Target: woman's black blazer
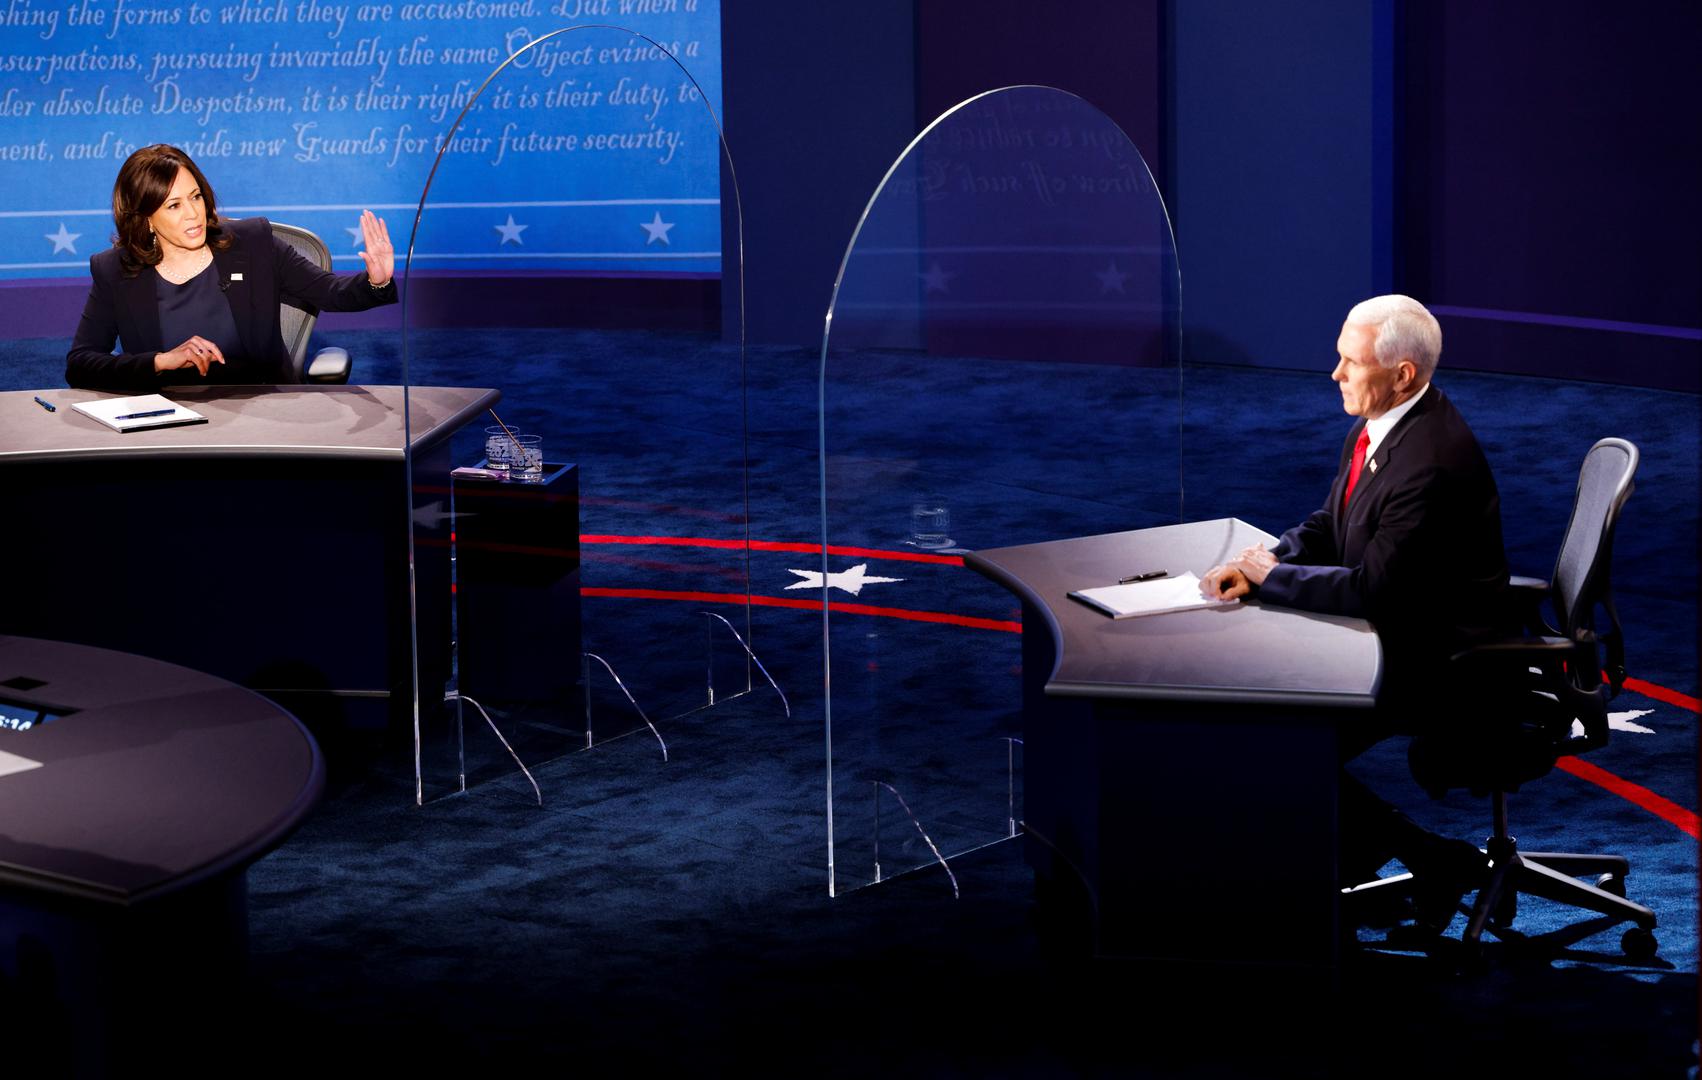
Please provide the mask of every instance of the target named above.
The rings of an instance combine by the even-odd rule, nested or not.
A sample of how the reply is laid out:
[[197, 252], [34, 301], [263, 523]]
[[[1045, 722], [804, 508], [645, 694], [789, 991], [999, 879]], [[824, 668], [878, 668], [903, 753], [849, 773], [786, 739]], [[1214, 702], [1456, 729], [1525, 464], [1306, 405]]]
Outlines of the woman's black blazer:
[[[153, 369], [155, 354], [182, 343], [161, 341], [155, 274], [149, 270], [125, 278], [117, 247], [90, 256], [91, 288], [68, 356], [65, 376], [70, 386], [99, 389], [145, 391], [170, 383], [287, 383], [295, 381], [292, 361], [284, 346], [279, 323], [280, 300], [286, 296], [320, 310], [357, 311], [397, 301], [395, 281], [374, 290], [365, 272], [341, 276], [322, 270], [288, 244], [276, 239], [266, 218], [225, 219], [223, 228], [234, 241], [227, 250], [214, 252], [214, 263], [245, 353], [213, 368], [205, 379], [192, 368], [156, 374]], [[122, 352], [113, 354], [114, 343], [122, 341]]]

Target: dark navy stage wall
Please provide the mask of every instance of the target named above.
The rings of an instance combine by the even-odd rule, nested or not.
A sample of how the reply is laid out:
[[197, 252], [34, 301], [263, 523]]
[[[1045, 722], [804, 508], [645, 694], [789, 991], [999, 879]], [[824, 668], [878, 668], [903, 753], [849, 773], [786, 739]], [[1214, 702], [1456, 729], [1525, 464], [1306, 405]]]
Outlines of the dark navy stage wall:
[[1408, 289], [1445, 307], [1450, 361], [1479, 368], [1702, 390], [1702, 127], [1695, 119], [1702, 93], [1702, 6], [1691, 0], [1602, 4], [1593, 0], [1546, 0], [1540, 7], [1441, 0], [1402, 6], [1402, 280]]
[[[819, 344], [834, 277], [859, 217], [888, 168], [919, 131], [947, 108], [979, 92], [1016, 83], [1045, 83], [1076, 92], [1117, 120], [1152, 164], [1160, 156], [1161, 41], [1159, 0], [1079, 0], [1066, 8], [1017, 0], [876, 0], [861, 4], [800, 4], [792, 0], [727, 0], [723, 7], [723, 78], [727, 136], [744, 197], [748, 334], [754, 343]], [[732, 332], [737, 297], [730, 271], [723, 293], [724, 329]], [[723, 194], [723, 236], [735, 236], [727, 192]], [[731, 247], [723, 266], [733, 266]]]
[[1450, 366], [1702, 391], [1702, 128], [1690, 121], [1702, 87], [1694, 56], [1702, 43], [1702, 4], [1678, 0], [1602, 8], [1589, 0], [1507, 5], [1391, 0], [1316, 0], [1304, 5], [1272, 5], [1256, 0], [1081, 0], [1067, 8], [1005, 0], [883, 0], [849, 17], [835, 5], [791, 5], [779, 0], [730, 0], [724, 11], [729, 138], [746, 184], [751, 340], [801, 344], [817, 342], [834, 269], [860, 209], [891, 159], [920, 127], [965, 95], [1014, 82], [1044, 82], [1082, 93], [1125, 128], [1159, 175], [1178, 229], [1187, 353], [1193, 361], [1294, 368], [1328, 367], [1341, 314], [1358, 298], [1400, 288], [1441, 309]]
[[1167, 131], [1170, 168], [1166, 193], [1178, 233], [1185, 353], [1191, 361], [1293, 368], [1330, 367], [1341, 318], [1350, 304], [1391, 286], [1391, 208], [1380, 193], [1387, 185], [1389, 147], [1384, 122], [1390, 68], [1388, 12], [1392, 0], [1317, 0], [1304, 4], [1171, 2], [1168, 23], [1170, 71]]
[[[748, 330], [753, 343], [820, 344], [834, 276], [859, 214], [888, 167], [915, 134], [915, 26], [912, 0], [870, 0], [860, 4], [800, 3], [795, 0], [729, 0], [722, 8], [724, 126], [742, 192]], [[733, 241], [738, 234], [730, 188], [723, 183], [723, 330], [735, 333], [738, 298]]]
[[1356, 298], [1395, 287], [1436, 306], [1445, 330], [1445, 366], [1702, 391], [1702, 129], [1693, 120], [1702, 92], [1702, 7], [1689, 0], [1604, 5], [1588, 0], [1499, 5], [1460, 0], [1318, 0], [1304, 5], [1169, 0], [1168, 194], [1177, 220], [1188, 355], [1198, 361], [1287, 367], [1328, 366], [1340, 316]]
[[1156, 177], [1164, 178], [1160, 104], [1163, 98], [1162, 4], [1157, 0], [1081, 0], [1066, 7], [1027, 0], [925, 0], [917, 5], [917, 130], [957, 103], [992, 88], [1023, 84], [1048, 85], [1071, 91], [1097, 106], [1119, 125], [1138, 148]]

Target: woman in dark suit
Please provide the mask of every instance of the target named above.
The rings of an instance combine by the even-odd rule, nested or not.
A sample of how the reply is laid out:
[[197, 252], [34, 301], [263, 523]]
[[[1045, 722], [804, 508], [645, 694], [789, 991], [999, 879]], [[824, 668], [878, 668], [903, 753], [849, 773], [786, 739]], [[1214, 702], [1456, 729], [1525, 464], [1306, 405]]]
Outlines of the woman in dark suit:
[[355, 311], [395, 302], [394, 254], [385, 223], [367, 210], [362, 215], [364, 273], [340, 276], [322, 270], [285, 243], [275, 240], [266, 218], [220, 218], [211, 186], [187, 153], [159, 143], [135, 151], [121, 167], [113, 190], [114, 246], [90, 257], [92, 285], [67, 359], [66, 380], [73, 387], [145, 392], [170, 383], [288, 383], [296, 380], [279, 328], [279, 305], [284, 295], [322, 310]]

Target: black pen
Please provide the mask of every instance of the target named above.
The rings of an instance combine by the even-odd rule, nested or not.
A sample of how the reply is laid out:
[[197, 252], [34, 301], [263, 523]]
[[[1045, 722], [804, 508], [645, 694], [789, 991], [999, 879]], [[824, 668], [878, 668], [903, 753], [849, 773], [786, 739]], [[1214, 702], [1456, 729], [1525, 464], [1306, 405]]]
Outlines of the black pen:
[[1157, 570], [1134, 575], [1119, 579], [1118, 584], [1127, 584], [1162, 578], [1167, 576], [1167, 571], [1163, 570]]
[[126, 420], [144, 418], [165, 415], [175, 412], [175, 405], [174, 407], [141, 412], [116, 416], [114, 420]]
[[39, 396], [34, 396], [34, 401], [46, 410], [50, 412], [56, 412], [56, 407], [52, 404]]

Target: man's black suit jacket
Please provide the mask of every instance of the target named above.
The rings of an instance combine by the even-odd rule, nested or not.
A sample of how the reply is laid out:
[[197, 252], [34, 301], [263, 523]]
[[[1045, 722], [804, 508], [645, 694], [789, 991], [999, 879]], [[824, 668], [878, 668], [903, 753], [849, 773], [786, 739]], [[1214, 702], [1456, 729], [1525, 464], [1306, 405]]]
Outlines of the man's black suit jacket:
[[[66, 380], [73, 387], [144, 392], [169, 383], [293, 383], [293, 365], [282, 340], [278, 312], [283, 296], [321, 310], [355, 311], [395, 302], [397, 295], [394, 280], [381, 289], [373, 289], [365, 273], [341, 276], [324, 271], [287, 244], [275, 239], [267, 218], [223, 219], [222, 228], [234, 241], [228, 249], [214, 252], [214, 263], [243, 347], [243, 355], [213, 366], [205, 379], [193, 368], [155, 374], [154, 354], [182, 343], [162, 341], [155, 274], [150, 268], [126, 278], [118, 249], [112, 247], [90, 257], [91, 287], [67, 360]], [[121, 339], [123, 352], [113, 355], [113, 346]]]
[[1386, 652], [1385, 690], [1426, 685], [1449, 654], [1470, 642], [1503, 631], [1507, 575], [1497, 488], [1485, 456], [1470, 428], [1439, 387], [1433, 385], [1380, 443], [1361, 473], [1345, 515], [1340, 509], [1354, 445], [1366, 421], [1356, 422], [1344, 441], [1337, 474], [1325, 506], [1283, 536], [1273, 552], [1279, 560], [1258, 590], [1262, 601], [1318, 612], [1368, 617], [1376, 627]]

